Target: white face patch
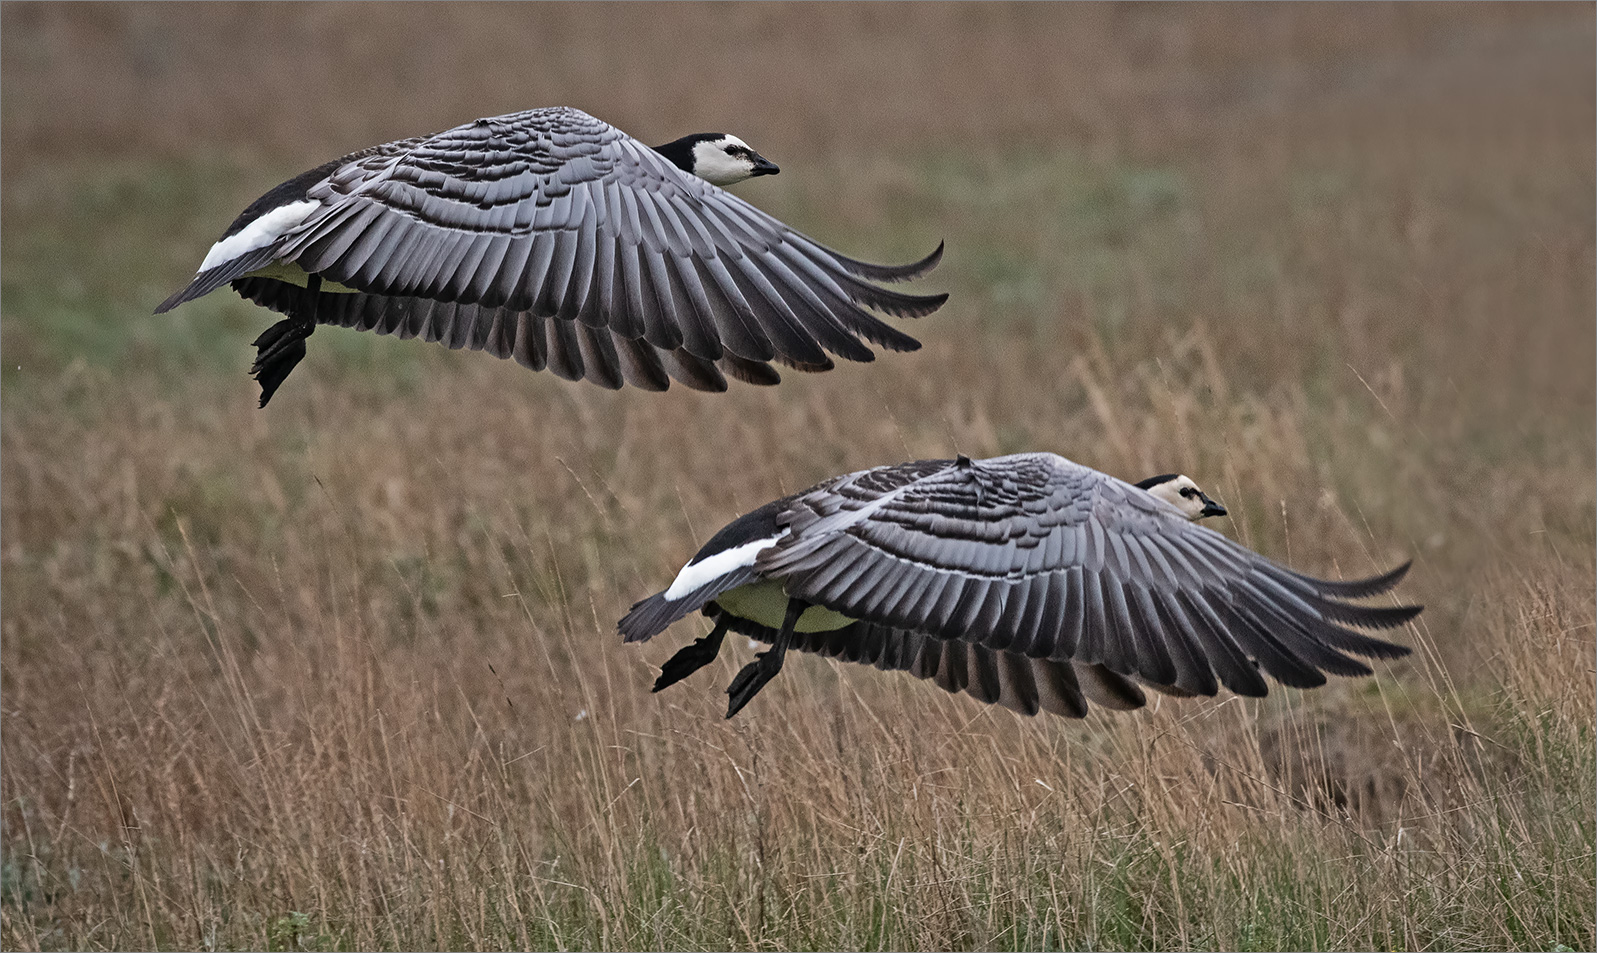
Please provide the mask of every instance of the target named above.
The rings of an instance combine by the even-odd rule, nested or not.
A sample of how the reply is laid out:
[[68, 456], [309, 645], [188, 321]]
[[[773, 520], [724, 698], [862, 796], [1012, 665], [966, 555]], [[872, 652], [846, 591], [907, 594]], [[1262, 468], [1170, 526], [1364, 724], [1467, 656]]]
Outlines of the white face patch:
[[727, 135], [720, 139], [695, 143], [693, 151], [694, 174], [712, 184], [723, 187], [748, 179], [754, 172], [754, 162], [745, 155], [729, 155], [726, 150], [729, 145], [746, 149], [747, 145], [735, 136]]
[[1148, 490], [1150, 494], [1170, 504], [1179, 510], [1190, 520], [1199, 520], [1206, 504], [1201, 491], [1191, 479], [1184, 475], [1179, 475], [1173, 479], [1160, 483]]
[[203, 273], [235, 259], [247, 253], [271, 244], [288, 231], [304, 222], [312, 212], [321, 207], [321, 203], [311, 200], [291, 202], [268, 211], [234, 234], [214, 244], [202, 262], [198, 273]]
[[700, 561], [685, 566], [664, 594], [666, 599], [674, 601], [684, 597], [717, 578], [735, 570], [752, 565], [761, 551], [769, 547], [787, 535], [785, 531], [768, 538], [754, 541], [713, 554]]

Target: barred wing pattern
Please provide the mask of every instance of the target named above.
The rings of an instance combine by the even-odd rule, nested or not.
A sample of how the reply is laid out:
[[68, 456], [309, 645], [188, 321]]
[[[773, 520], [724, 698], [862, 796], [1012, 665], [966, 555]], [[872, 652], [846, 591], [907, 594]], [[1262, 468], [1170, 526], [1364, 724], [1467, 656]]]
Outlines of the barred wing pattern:
[[[947, 295], [908, 295], [871, 283], [911, 280], [936, 266], [942, 246], [921, 262], [896, 267], [867, 264], [826, 248], [738, 198], [681, 170], [643, 143], [579, 110], [553, 107], [475, 121], [433, 136], [402, 140], [359, 152], [284, 183], [253, 206], [257, 214], [291, 201], [318, 203], [308, 216], [270, 243], [203, 273], [159, 309], [165, 310], [273, 262], [289, 263], [364, 294], [332, 306], [323, 320], [474, 347], [616, 387], [623, 379], [654, 387], [675, 367], [689, 386], [724, 389], [720, 370], [747, 380], [774, 384], [773, 361], [809, 371], [829, 369], [833, 354], [859, 362], [875, 358], [865, 341], [893, 350], [914, 350], [919, 342], [883, 323], [866, 308], [901, 317], [920, 317], [940, 307]], [[300, 288], [267, 278], [246, 278], [236, 286], [243, 296], [285, 311]], [[318, 308], [343, 295], [323, 291]], [[562, 321], [609, 333], [556, 327]]]
[[1345, 601], [1390, 590], [1408, 567], [1366, 580], [1337, 583], [1297, 574], [1183, 517], [1178, 511], [1135, 487], [1052, 454], [1020, 454], [983, 461], [925, 461], [850, 474], [796, 496], [779, 520], [789, 534], [760, 553], [754, 568], [762, 577], [780, 581], [789, 594], [856, 619], [1032, 658], [1075, 661], [1191, 694], [1215, 695], [1219, 684], [1246, 696], [1266, 694], [1259, 669], [1290, 686], [1323, 685], [1326, 674], [1364, 675], [1371, 669], [1345, 652], [1372, 657], [1400, 657], [1407, 649], [1348, 629], [1394, 627], [1418, 614], [1420, 607], [1369, 607]]

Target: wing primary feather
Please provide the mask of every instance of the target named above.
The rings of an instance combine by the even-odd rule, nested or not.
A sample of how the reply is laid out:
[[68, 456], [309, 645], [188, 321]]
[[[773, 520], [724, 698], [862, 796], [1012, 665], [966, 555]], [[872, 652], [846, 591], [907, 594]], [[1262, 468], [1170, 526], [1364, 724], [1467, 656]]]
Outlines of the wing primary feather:
[[1076, 673], [1084, 695], [1093, 701], [1109, 709], [1122, 711], [1139, 709], [1146, 704], [1146, 697], [1140, 688], [1121, 675], [1112, 671], [1100, 664], [1076, 665]]
[[1121, 582], [1119, 586], [1136, 641], [1140, 664], [1137, 674], [1158, 685], [1174, 685], [1190, 691], [1186, 686], [1195, 682], [1195, 674], [1179, 634], [1166, 630], [1165, 621], [1154, 606], [1146, 586], [1132, 582]]
[[957, 693], [965, 689], [969, 683], [969, 674], [966, 667], [966, 659], [963, 652], [959, 651], [960, 643], [945, 643], [936, 644], [940, 657], [940, 663], [936, 677], [937, 684], [949, 691]]
[[1113, 654], [1108, 641], [1113, 637], [1106, 615], [1101, 588], [1098, 583], [1097, 574], [1084, 571], [1080, 581], [1083, 600], [1083, 617], [1081, 635], [1077, 650], [1071, 657], [1090, 663], [1100, 663], [1105, 661]]
[[[1278, 644], [1302, 658], [1308, 663], [1323, 671], [1345, 676], [1371, 674], [1371, 669], [1363, 663], [1339, 652], [1323, 643], [1306, 621], [1295, 616], [1287, 610], [1250, 588], [1244, 588], [1236, 606], [1243, 614], [1251, 616], [1256, 625], [1277, 640]], [[1277, 636], [1278, 632], [1292, 637], [1290, 642]]]
[[1247, 613], [1240, 610], [1212, 593], [1203, 593], [1203, 600], [1224, 624], [1224, 630], [1232, 635], [1259, 663], [1265, 672], [1288, 686], [1302, 688], [1317, 687], [1324, 684], [1326, 680], [1323, 674], [1300, 658], [1272, 636]]
[[700, 284], [697, 272], [687, 257], [660, 256], [664, 280], [669, 284], [671, 295], [678, 307], [677, 315], [682, 331], [684, 349], [707, 360], [717, 360], [723, 355], [723, 344], [717, 332], [714, 312], [705, 288]]
[[625, 382], [617, 352], [612, 342], [612, 335], [605, 329], [592, 328], [581, 323], [554, 318], [550, 322], [570, 328], [575, 332], [582, 356], [587, 379], [601, 387], [611, 390], [619, 390]]
[[1167, 633], [1171, 657], [1177, 671], [1175, 684], [1189, 692], [1200, 695], [1213, 696], [1218, 692], [1218, 684], [1210, 660], [1199, 645], [1200, 639], [1178, 604], [1172, 598], [1155, 591], [1138, 588], [1138, 603], [1145, 617], [1158, 616], [1162, 629]]
[[832, 280], [844, 288], [850, 299], [901, 317], [918, 317], [935, 310], [948, 299], [946, 294], [922, 296], [910, 295], [876, 286], [860, 280], [843, 262], [855, 265], [865, 264], [845, 258], [771, 218], [748, 204], [721, 203], [716, 209], [727, 222], [746, 237], [745, 249], [768, 255], [774, 252], [780, 244], [787, 243], [807, 254], [829, 271]]
[[[591, 196], [585, 204], [583, 217], [575, 232], [576, 243], [570, 279], [560, 317], [581, 317], [588, 308], [589, 300], [598, 279], [600, 237], [598, 233], [597, 208]], [[594, 319], [583, 322], [602, 327], [609, 322], [596, 320], [598, 315], [593, 315]]]
[[1102, 663], [1116, 672], [1127, 674], [1141, 674], [1147, 668], [1158, 667], [1152, 658], [1144, 658], [1140, 650], [1145, 644], [1138, 636], [1126, 602], [1121, 582], [1107, 574], [1099, 573], [1097, 579], [1098, 587], [1102, 590], [1104, 613], [1107, 632], [1106, 645], [1109, 653]]
[[1215, 669], [1225, 687], [1235, 693], [1250, 697], [1265, 697], [1269, 688], [1248, 653], [1229, 632], [1225, 624], [1201, 596], [1185, 590], [1174, 593], [1175, 604], [1191, 623], [1210, 659], [1215, 662]]
[[892, 282], [903, 282], [924, 276], [938, 265], [944, 252], [944, 244], [941, 240], [935, 249], [923, 259], [903, 265], [896, 266], [873, 264], [848, 257], [829, 249], [824, 249], [834, 262], [853, 275], [875, 281]]
[[626, 336], [646, 339], [655, 346], [667, 351], [674, 349], [676, 345], [655, 339], [660, 334], [661, 328], [651, 326], [645, 307], [642, 271], [638, 247], [626, 243], [625, 239], [617, 238], [615, 251], [616, 263], [614, 270], [614, 305], [613, 320], [617, 322], [616, 330]]
[[1362, 598], [1383, 594], [1397, 585], [1406, 575], [1412, 564], [1411, 560], [1405, 562], [1387, 573], [1363, 579], [1343, 581], [1326, 580], [1297, 573], [1283, 568], [1283, 571], [1305, 582], [1323, 595], [1341, 598]]
[[778, 257], [765, 257], [745, 259], [758, 269], [770, 287], [776, 289], [801, 325], [826, 349], [856, 363], [874, 361], [874, 353], [860, 342], [802, 278], [795, 274]]
[[1256, 580], [1268, 579], [1273, 587], [1291, 591], [1294, 598], [1308, 604], [1324, 618], [1365, 628], [1378, 629], [1394, 628], [1411, 620], [1423, 610], [1423, 606], [1366, 606], [1344, 603], [1294, 585], [1294, 581], [1282, 577], [1287, 571], [1273, 563], [1261, 562], [1257, 572], [1252, 578]]
[[537, 238], [532, 234], [525, 234], [508, 239], [503, 259], [479, 303], [489, 307], [504, 307], [514, 310], [531, 310], [533, 296], [526, 291], [529, 285], [535, 290], [540, 276], [530, 273], [528, 268]]
[[776, 353], [769, 338], [761, 329], [757, 318], [721, 262], [713, 259], [692, 258], [688, 261], [695, 271], [712, 316], [712, 324], [726, 350], [747, 360], [762, 363], [770, 361]]
[[[1256, 574], [1245, 583], [1265, 598], [1273, 594], [1272, 602], [1289, 604], [1296, 612], [1295, 618], [1320, 641], [1330, 646], [1370, 657], [1401, 657], [1410, 653], [1408, 648], [1354, 632], [1327, 620], [1328, 614], [1318, 598], [1303, 599], [1278, 584], [1266, 575]], [[1355, 624], [1369, 619], [1362, 613], [1369, 613], [1379, 619], [1394, 618], [1399, 625], [1418, 613], [1418, 607], [1377, 607], [1339, 606], [1336, 618], [1351, 617]], [[1259, 588], [1270, 590], [1268, 595]]]
[[921, 347], [918, 340], [886, 324], [867, 311], [838, 284], [836, 279], [812, 258], [785, 242], [778, 250], [783, 260], [790, 268], [802, 272], [810, 289], [823, 300], [845, 328], [880, 346], [899, 352], [913, 351]]
[[623, 376], [631, 385], [647, 391], [662, 392], [669, 388], [670, 378], [655, 349], [642, 340], [628, 340], [612, 333], [612, 340], [615, 345]]
[[[948, 294], [913, 295], [869, 284], [846, 272], [833, 271], [831, 276], [845, 296], [857, 306], [865, 306], [899, 318], [919, 318], [938, 310], [947, 300]], [[802, 251], [806, 250], [806, 242], [795, 241], [793, 245]]]
[[791, 310], [754, 265], [745, 257], [732, 261], [727, 270], [739, 289], [742, 298], [752, 305], [760, 302], [755, 314], [759, 316], [761, 326], [776, 348], [776, 358], [801, 370], [830, 370], [832, 363], [815, 339], [806, 331]]
[[727, 388], [726, 380], [717, 367], [680, 349], [657, 352], [666, 371], [672, 378], [695, 390], [710, 392], [724, 392]]
[[511, 241], [508, 235], [500, 234], [490, 236], [484, 253], [474, 274], [466, 285], [460, 300], [466, 303], [477, 303], [482, 302], [492, 286], [503, 265]]
[[483, 322], [488, 326], [482, 349], [496, 358], [505, 359], [512, 356], [515, 336], [515, 313], [500, 309], [496, 309], [491, 312], [491, 319]]
[[773, 386], [781, 382], [780, 374], [768, 364], [744, 359], [726, 350], [716, 363], [726, 375], [753, 385], [762, 386]]
[[534, 308], [562, 320], [576, 320], [583, 302], [572, 282], [576, 274], [581, 241], [578, 231], [563, 230], [552, 237], [548, 263], [542, 265], [545, 275]]
[[608, 326], [616, 333], [631, 340], [643, 337], [641, 324], [631, 325], [624, 310], [625, 295], [617, 296], [616, 291], [621, 282], [616, 262], [617, 253], [621, 245], [620, 237], [601, 235], [596, 239], [596, 263], [592, 281], [592, 288], [580, 315], [581, 320], [593, 326]]
[[995, 653], [971, 644], [960, 642], [955, 647], [956, 652], [962, 650], [965, 656], [967, 672], [970, 677], [967, 693], [987, 704], [998, 703], [1003, 697], [1003, 680], [995, 660]]
[[452, 343], [451, 347], [456, 349], [463, 347], [473, 350], [482, 350], [486, 343], [487, 336], [490, 330], [490, 316], [500, 309], [488, 309], [476, 306], [468, 306], [462, 320], [457, 319], [456, 328], [456, 338], [459, 343]]
[[1041, 710], [1066, 717], [1083, 718], [1088, 714], [1088, 706], [1072, 663], [1033, 658], [1030, 664]]
[[543, 370], [547, 365], [547, 349], [545, 332], [542, 326], [544, 319], [527, 312], [516, 313], [515, 336], [511, 356], [520, 365], [532, 370]]
[[583, 379], [586, 369], [575, 326], [567, 322], [547, 318], [543, 321], [547, 334], [547, 352], [548, 370], [565, 380], [576, 381]]

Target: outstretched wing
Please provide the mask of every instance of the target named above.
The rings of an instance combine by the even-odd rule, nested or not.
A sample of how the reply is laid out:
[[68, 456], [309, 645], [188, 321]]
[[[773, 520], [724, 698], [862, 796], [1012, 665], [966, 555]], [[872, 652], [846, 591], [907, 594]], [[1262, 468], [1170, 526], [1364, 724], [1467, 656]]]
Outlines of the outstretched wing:
[[754, 570], [783, 584], [788, 593], [858, 619], [1032, 657], [1081, 662], [1193, 694], [1214, 695], [1218, 682], [1241, 694], [1265, 694], [1257, 666], [1289, 686], [1323, 685], [1326, 674], [1369, 674], [1368, 666], [1344, 653], [1376, 657], [1401, 656], [1409, 650], [1346, 628], [1389, 628], [1411, 619], [1421, 607], [1368, 607], [1345, 600], [1389, 590], [1408, 566], [1369, 580], [1335, 583], [1298, 574], [1184, 518], [1178, 511], [1139, 489], [1052, 454], [1023, 454], [983, 461], [927, 461], [850, 475], [794, 497], [778, 521], [789, 532], [760, 554]]
[[874, 358], [865, 341], [896, 350], [913, 350], [919, 343], [883, 323], [866, 308], [902, 317], [923, 316], [941, 305], [947, 295], [911, 296], [870, 283], [911, 279], [936, 266], [942, 246], [924, 261], [898, 267], [862, 263], [824, 247], [738, 198], [679, 169], [639, 141], [578, 110], [554, 107], [479, 120], [433, 136], [404, 140], [356, 153], [285, 183], [250, 207], [216, 246], [193, 283], [161, 306], [167, 309], [273, 263], [292, 264], [336, 284], [381, 298], [388, 325], [422, 326], [439, 302], [473, 306], [452, 316], [471, 325], [461, 337], [486, 340], [505, 316], [523, 313], [608, 329], [613, 341], [643, 341], [664, 356], [678, 351], [704, 362], [785, 363], [808, 371], [830, 368], [832, 353], [857, 362]]

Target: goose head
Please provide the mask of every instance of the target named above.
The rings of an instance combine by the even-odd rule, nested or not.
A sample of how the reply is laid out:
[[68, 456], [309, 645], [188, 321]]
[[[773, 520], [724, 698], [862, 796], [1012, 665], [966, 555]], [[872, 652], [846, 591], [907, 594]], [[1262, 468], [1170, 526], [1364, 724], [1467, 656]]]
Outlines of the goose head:
[[686, 172], [718, 186], [725, 187], [755, 176], [777, 174], [780, 170], [778, 166], [757, 153], [736, 136], [722, 133], [701, 133], [683, 137], [661, 146], [654, 147], [656, 151]]
[[1181, 474], [1163, 474], [1140, 481], [1134, 485], [1177, 508], [1193, 522], [1208, 517], [1227, 515], [1227, 510], [1223, 505], [1207, 496], [1189, 477]]

